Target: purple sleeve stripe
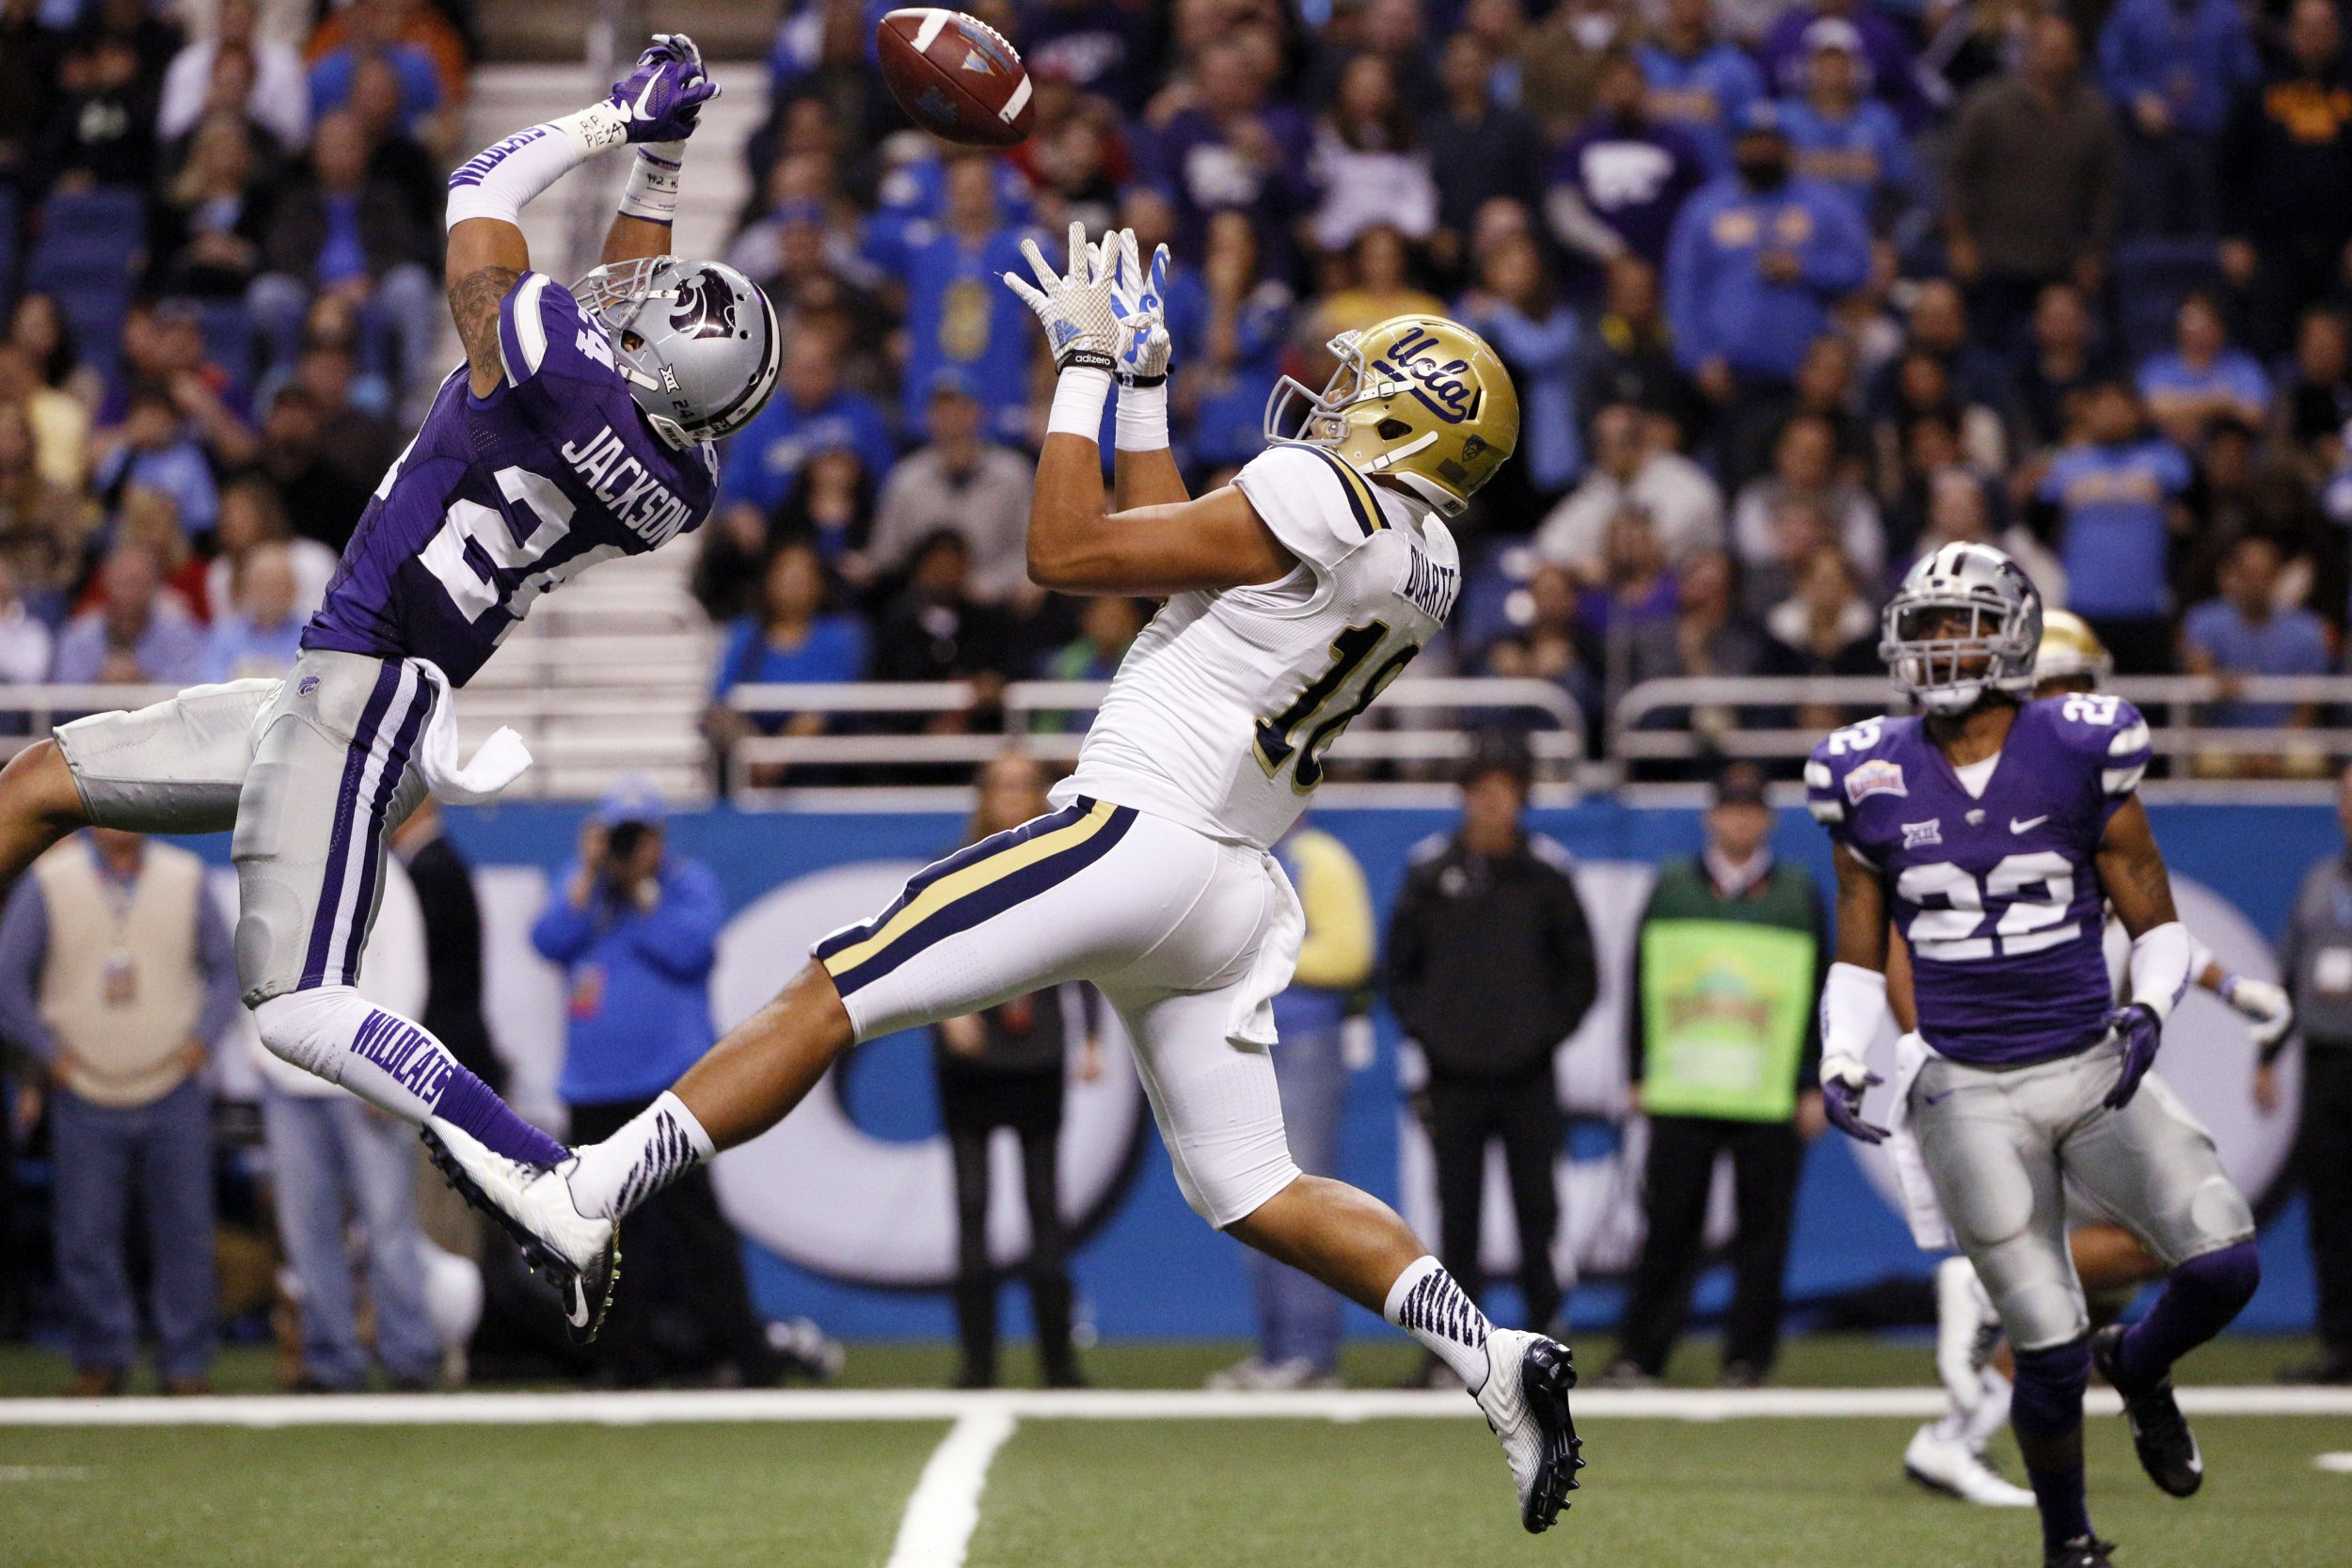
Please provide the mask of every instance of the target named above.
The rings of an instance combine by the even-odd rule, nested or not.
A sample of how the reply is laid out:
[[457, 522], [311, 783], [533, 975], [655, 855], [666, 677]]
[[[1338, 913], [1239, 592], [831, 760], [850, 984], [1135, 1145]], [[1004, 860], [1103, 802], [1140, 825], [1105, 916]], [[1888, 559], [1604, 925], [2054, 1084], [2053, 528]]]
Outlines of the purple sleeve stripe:
[[487, 148], [462, 165], [448, 177], [447, 184], [450, 189], [476, 186], [501, 163], [516, 151], [548, 135], [548, 127], [541, 124], [517, 133]]

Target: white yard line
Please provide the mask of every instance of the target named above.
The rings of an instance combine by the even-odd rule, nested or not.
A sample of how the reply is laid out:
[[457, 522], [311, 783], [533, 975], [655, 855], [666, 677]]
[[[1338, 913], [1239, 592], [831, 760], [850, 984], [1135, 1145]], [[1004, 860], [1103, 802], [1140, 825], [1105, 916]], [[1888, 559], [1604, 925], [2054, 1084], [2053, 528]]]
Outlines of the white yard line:
[[[1314, 1419], [1340, 1422], [1404, 1418], [1470, 1419], [1480, 1412], [1460, 1393], [1362, 1390], [1307, 1393], [1214, 1393], [1202, 1391], [958, 1391], [904, 1390], [787, 1390], [149, 1398], [105, 1400], [0, 1399], [0, 1427], [409, 1425], [636, 1424], [697, 1422], [948, 1421], [986, 1413], [1019, 1419]], [[1925, 1418], [1943, 1413], [1944, 1394], [1933, 1388], [1820, 1388], [1597, 1390], [1573, 1397], [1580, 1418], [1715, 1421], [1750, 1418]], [[2187, 1414], [2215, 1416], [2352, 1416], [2352, 1388], [2211, 1386], [2182, 1388], [2179, 1400]], [[2110, 1417], [2121, 1408], [2111, 1392], [2090, 1393], [2089, 1412]]]
[[2317, 1454], [2312, 1461], [2315, 1468], [2333, 1473], [2352, 1475], [2352, 1451], [2335, 1451]]
[[973, 1409], [961, 1416], [930, 1457], [907, 1505], [887, 1568], [961, 1568], [979, 1518], [979, 1502], [993, 1458], [1017, 1427], [1017, 1420], [1009, 1408]]

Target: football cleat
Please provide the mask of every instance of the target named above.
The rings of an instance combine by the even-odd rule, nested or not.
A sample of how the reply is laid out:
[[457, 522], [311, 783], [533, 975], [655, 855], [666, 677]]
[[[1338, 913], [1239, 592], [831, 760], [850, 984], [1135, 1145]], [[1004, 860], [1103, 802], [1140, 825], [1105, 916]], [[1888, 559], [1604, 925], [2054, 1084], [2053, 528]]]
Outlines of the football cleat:
[[1903, 1462], [1905, 1474], [1915, 1482], [1930, 1489], [1979, 1506], [2012, 1508], [2033, 1507], [2034, 1494], [2005, 1480], [1962, 1438], [1939, 1435], [1936, 1422], [1920, 1426], [1906, 1449]]
[[1568, 1503], [1566, 1494], [1580, 1487], [1575, 1473], [1584, 1466], [1566, 1396], [1577, 1381], [1569, 1347], [1530, 1331], [1491, 1330], [1486, 1345], [1490, 1372], [1475, 1398], [1491, 1429], [1501, 1440], [1518, 1488], [1522, 1524], [1531, 1534], [1549, 1528]]
[[2093, 1335], [2090, 1345], [2097, 1370], [2123, 1399], [2124, 1412], [2142, 1467], [2159, 1489], [2175, 1497], [2186, 1497], [2200, 1489], [2202, 1480], [2201, 1456], [2194, 1436], [2178, 1405], [2169, 1375], [2139, 1389], [2127, 1388], [2116, 1365], [2125, 1327], [2114, 1323]]
[[2058, 1546], [2045, 1549], [2043, 1568], [2114, 1568], [2110, 1555], [2115, 1549], [2114, 1544], [2088, 1535], [2074, 1538]]
[[561, 1167], [537, 1167], [496, 1154], [462, 1129], [436, 1116], [420, 1132], [434, 1164], [469, 1202], [494, 1219], [516, 1240], [532, 1270], [553, 1283], [561, 1292], [567, 1334], [575, 1344], [593, 1343], [611, 1307], [621, 1259], [615, 1223], [581, 1215], [574, 1205]]

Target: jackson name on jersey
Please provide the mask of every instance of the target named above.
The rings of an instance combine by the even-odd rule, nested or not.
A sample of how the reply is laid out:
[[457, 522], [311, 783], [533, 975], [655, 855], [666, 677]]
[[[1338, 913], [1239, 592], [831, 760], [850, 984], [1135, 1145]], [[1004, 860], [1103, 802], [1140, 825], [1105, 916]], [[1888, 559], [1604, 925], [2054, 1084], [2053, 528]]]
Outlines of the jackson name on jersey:
[[1815, 748], [1804, 770], [1809, 807], [1839, 849], [1878, 871], [1887, 886], [1892, 918], [1912, 950], [1919, 1030], [1939, 1053], [1977, 1065], [2016, 1065], [2065, 1055], [2103, 1038], [2113, 992], [2103, 953], [2104, 900], [2094, 859], [2108, 820], [2135, 791], [2150, 757], [2150, 733], [2135, 707], [2114, 695], [2073, 694], [2025, 703], [1981, 789], [1972, 792], [1915, 717], [1878, 717], [1836, 732]]
[[567, 290], [543, 274], [526, 273], [501, 303], [501, 380], [487, 398], [473, 397], [464, 365], [444, 381], [417, 436], [380, 482], [348, 545], [322, 608], [304, 631], [302, 646], [389, 657], [420, 657], [437, 664], [453, 685], [465, 685], [542, 594], [599, 561], [648, 551], [700, 525], [712, 503], [717, 462], [708, 442], [678, 451], [658, 436], [638, 410], [602, 330], [587, 318]]
[[1131, 646], [1085, 740], [1076, 770], [1054, 794], [1058, 805], [1084, 796], [1133, 806], [1215, 837], [1269, 847], [1296, 820], [1321, 779], [1328, 747], [1405, 668], [1451, 614], [1460, 585], [1459, 559], [1451, 534], [1427, 506], [1366, 480], [1327, 450], [1303, 443], [1278, 443], [1244, 467], [1234, 482], [1299, 565], [1276, 583], [1174, 595]]

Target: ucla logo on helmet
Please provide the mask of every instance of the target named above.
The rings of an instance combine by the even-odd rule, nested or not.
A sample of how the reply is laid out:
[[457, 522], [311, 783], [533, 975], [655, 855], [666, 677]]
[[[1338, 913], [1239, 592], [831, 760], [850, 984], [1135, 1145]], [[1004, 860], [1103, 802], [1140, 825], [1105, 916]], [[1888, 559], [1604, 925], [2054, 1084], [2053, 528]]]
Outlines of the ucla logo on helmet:
[[1432, 351], [1438, 349], [1438, 340], [1420, 326], [1408, 327], [1390, 347], [1386, 356], [1373, 367], [1377, 371], [1406, 381], [1406, 389], [1438, 418], [1452, 424], [1475, 417], [1480, 398], [1468, 377], [1469, 364], [1463, 359], [1439, 360]]
[[736, 329], [735, 294], [723, 278], [708, 271], [701, 271], [676, 284], [677, 304], [669, 317], [671, 328], [699, 338], [732, 336]]

